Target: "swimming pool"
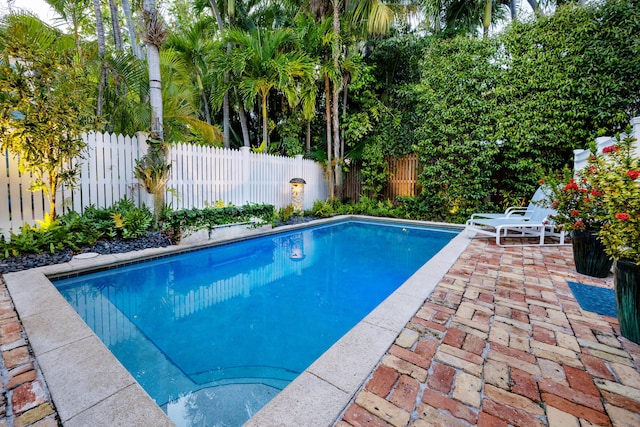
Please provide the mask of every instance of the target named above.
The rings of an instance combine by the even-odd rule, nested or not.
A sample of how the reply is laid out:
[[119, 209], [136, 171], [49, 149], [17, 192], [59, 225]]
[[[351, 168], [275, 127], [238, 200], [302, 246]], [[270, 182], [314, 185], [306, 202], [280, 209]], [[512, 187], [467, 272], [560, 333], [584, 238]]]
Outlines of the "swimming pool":
[[212, 424], [212, 417], [229, 425], [242, 423], [366, 315], [454, 237], [457, 231], [428, 229], [411, 226], [352, 221], [315, 227], [259, 238], [61, 281], [56, 284], [65, 297], [139, 382], [179, 425], [189, 418]]

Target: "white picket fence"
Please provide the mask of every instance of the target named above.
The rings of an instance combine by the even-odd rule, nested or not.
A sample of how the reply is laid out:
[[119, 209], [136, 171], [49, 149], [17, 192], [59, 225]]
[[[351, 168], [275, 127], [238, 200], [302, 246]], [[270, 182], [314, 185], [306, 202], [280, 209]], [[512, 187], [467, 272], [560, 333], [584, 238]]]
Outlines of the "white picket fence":
[[[268, 203], [280, 208], [291, 203], [289, 181], [293, 178], [303, 178], [306, 182], [304, 189], [304, 209], [310, 209], [315, 201], [327, 199], [329, 192], [322, 165], [299, 156], [295, 158], [256, 153], [247, 148], [238, 150], [181, 144], [170, 145], [169, 156], [172, 167], [165, 200], [171, 209], [200, 208], [213, 205], [218, 202], [240, 206], [249, 203]], [[64, 212], [69, 209], [81, 213], [86, 206], [107, 207], [126, 196], [140, 204], [150, 205], [150, 197], [134, 176], [135, 161], [147, 152], [146, 136], [142, 132], [132, 137], [112, 134], [91, 133], [82, 135], [88, 146], [83, 159], [76, 159], [80, 166], [80, 177], [75, 187], [62, 186], [57, 196], [57, 212]], [[44, 218], [48, 204], [42, 192], [29, 192], [32, 180], [30, 174], [21, 174], [18, 169], [18, 159], [7, 151], [0, 153], [0, 235], [9, 236], [9, 230], [16, 232], [25, 222], [32, 225]]]

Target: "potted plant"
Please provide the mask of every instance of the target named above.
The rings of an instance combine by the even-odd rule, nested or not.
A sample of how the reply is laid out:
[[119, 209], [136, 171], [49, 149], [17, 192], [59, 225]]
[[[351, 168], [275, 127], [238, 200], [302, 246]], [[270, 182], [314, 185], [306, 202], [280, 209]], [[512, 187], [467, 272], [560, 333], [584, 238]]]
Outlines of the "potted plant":
[[640, 343], [640, 158], [634, 154], [634, 138], [628, 137], [618, 138], [616, 144], [605, 148], [601, 156], [592, 156], [589, 161], [589, 166], [594, 172], [593, 181], [602, 192], [602, 204], [605, 209], [599, 216], [603, 224], [598, 234], [598, 238], [603, 244], [608, 255], [615, 260], [614, 278], [617, 306], [617, 313], [621, 334], [636, 343]]
[[574, 258], [576, 269], [579, 273], [595, 277], [606, 277], [611, 269], [613, 261], [605, 251], [604, 245], [597, 238], [598, 233], [609, 220], [606, 216], [606, 210], [603, 204], [602, 191], [598, 188], [593, 179], [596, 173], [597, 165], [592, 165], [575, 173], [566, 166], [561, 173], [548, 175], [541, 183], [547, 196], [545, 203], [556, 211], [552, 218], [557, 226], [571, 233]]

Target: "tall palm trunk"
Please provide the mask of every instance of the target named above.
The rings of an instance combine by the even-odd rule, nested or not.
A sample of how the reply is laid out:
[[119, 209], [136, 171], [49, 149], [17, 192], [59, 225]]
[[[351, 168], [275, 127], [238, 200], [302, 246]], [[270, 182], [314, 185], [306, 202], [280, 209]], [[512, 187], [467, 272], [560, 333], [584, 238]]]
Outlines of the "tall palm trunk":
[[160, 54], [159, 49], [166, 37], [166, 30], [157, 12], [155, 0], [144, 0], [143, 7], [146, 34], [144, 36], [147, 48], [147, 56], [149, 80], [149, 99], [151, 110], [151, 139], [157, 146], [150, 150], [150, 163], [156, 172], [153, 177], [156, 185], [148, 187], [153, 187], [154, 222], [157, 227], [164, 205], [164, 189], [169, 169], [166, 163], [166, 148], [164, 144], [163, 121], [163, 105], [161, 85], [160, 60]]
[[106, 65], [104, 60], [106, 53], [106, 45], [103, 20], [100, 5], [100, 0], [93, 0], [93, 6], [96, 19], [96, 34], [98, 46], [98, 55], [101, 62], [100, 75], [99, 79], [96, 112], [97, 117], [102, 117], [102, 112], [104, 97], [104, 93], [106, 82]]
[[117, 51], [123, 51], [123, 44], [121, 31], [118, 14], [117, 3], [113, 0], [109, 0], [110, 11], [111, 17], [112, 30], [113, 32], [114, 46]]
[[[223, 130], [224, 146], [229, 149], [230, 146], [230, 112], [229, 91], [226, 89], [223, 99]], [[210, 5], [217, 23], [219, 31], [222, 33], [224, 29], [224, 24], [218, 7], [215, 0], [209, 0]], [[224, 80], [225, 86], [228, 82], [229, 76], [227, 72], [224, 73]], [[231, 49], [230, 43], [227, 44], [227, 54], [229, 54]]]
[[489, 31], [491, 23], [492, 8], [493, 4], [492, 0], [485, 0], [485, 5], [483, 19], [483, 38], [487, 38], [489, 34]]
[[335, 196], [333, 175], [332, 152], [332, 131], [331, 108], [331, 91], [329, 75], [325, 72], [324, 76], [325, 92], [325, 110], [326, 128], [327, 150], [327, 158], [328, 162], [327, 166], [329, 182], [330, 195], [330, 199], [333, 200]]
[[262, 141], [265, 145], [266, 148], [268, 148], [269, 142], [268, 119], [267, 101], [268, 91], [261, 93], [261, 99], [262, 121], [262, 128], [263, 134]]
[[309, 156], [311, 149], [311, 120], [307, 120], [306, 123], [305, 145], [306, 151], [306, 155]]
[[133, 55], [141, 60], [143, 58], [143, 54], [137, 41], [136, 27], [134, 22], [130, 4], [128, 0], [122, 0], [122, 4], [126, 22], [130, 41], [132, 52]]
[[205, 119], [208, 125], [212, 122], [210, 111], [209, 104], [205, 89], [202, 81], [200, 72], [196, 66], [196, 79], [199, 91], [203, 102], [205, 113]]
[[240, 122], [243, 140], [243, 144], [246, 148], [251, 146], [248, 125], [248, 121], [245, 113], [244, 106], [240, 100], [240, 98], [238, 95], [236, 86], [234, 89], [235, 102]]
[[[333, 82], [332, 103], [333, 150], [334, 152], [334, 169], [336, 194], [340, 199], [342, 195], [342, 183], [341, 164], [342, 160], [340, 156], [340, 137], [339, 114], [339, 97], [342, 86], [340, 82]], [[336, 75], [339, 75], [340, 66], [339, 62], [341, 50], [341, 40], [340, 35], [341, 31], [340, 24], [340, 0], [333, 0], [333, 27], [334, 37], [332, 49], [332, 53], [333, 65]]]

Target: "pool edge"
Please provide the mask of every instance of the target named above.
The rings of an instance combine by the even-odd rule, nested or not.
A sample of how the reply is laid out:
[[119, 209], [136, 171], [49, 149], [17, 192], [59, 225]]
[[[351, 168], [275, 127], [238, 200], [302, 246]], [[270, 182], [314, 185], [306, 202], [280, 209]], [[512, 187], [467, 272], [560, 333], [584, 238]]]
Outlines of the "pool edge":
[[[2, 275], [4, 279], [37, 361], [40, 366], [63, 425], [68, 426], [82, 425], [83, 420], [94, 419], [94, 425], [174, 425], [171, 421], [77, 314], [49, 281], [48, 277], [79, 273], [97, 268], [106, 268], [265, 235], [269, 235], [326, 223], [362, 219], [373, 221], [440, 226], [459, 228], [451, 224], [346, 215], [296, 225], [280, 227], [244, 237], [189, 245], [150, 249], [123, 254], [105, 255], [94, 259], [82, 260]], [[336, 343], [249, 421], [246, 425], [323, 425], [332, 423], [340, 414], [410, 318], [389, 320], [395, 304], [406, 314], [408, 307], [414, 307], [411, 317], [470, 242], [469, 238], [462, 238], [460, 233], [369, 315]], [[375, 355], [371, 356], [371, 338], [377, 342]], [[363, 364], [363, 347], [368, 355], [367, 364]], [[349, 358], [344, 355], [355, 350], [356, 354]], [[327, 421], [316, 422], [314, 416]], [[286, 411], [286, 419], [282, 414], [281, 409]]]

